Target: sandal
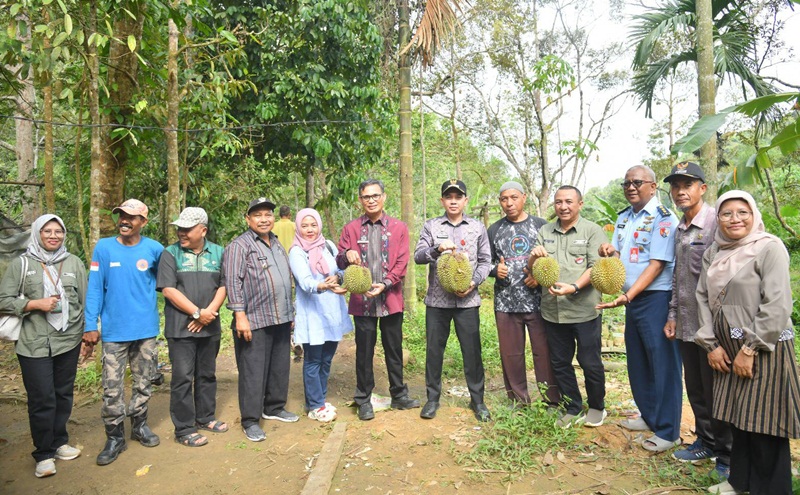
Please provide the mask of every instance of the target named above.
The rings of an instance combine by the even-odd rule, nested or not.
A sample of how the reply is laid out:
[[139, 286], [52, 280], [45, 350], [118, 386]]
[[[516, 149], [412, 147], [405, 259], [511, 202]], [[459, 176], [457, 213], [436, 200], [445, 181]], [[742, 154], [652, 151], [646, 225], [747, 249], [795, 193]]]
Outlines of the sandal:
[[223, 433], [228, 431], [228, 425], [221, 421], [215, 419], [205, 424], [197, 423], [197, 427], [199, 429], [216, 433]]
[[642, 446], [645, 450], [658, 453], [666, 451], [678, 446], [682, 443], [680, 438], [674, 441], [665, 440], [655, 435], [651, 437], [643, 441]]
[[175, 442], [185, 446], [192, 447], [199, 447], [208, 444], [208, 439], [202, 435], [198, 433], [190, 433], [190, 434], [178, 436], [175, 437]]
[[649, 427], [643, 418], [639, 417], [634, 419], [630, 418], [623, 419], [619, 424], [622, 427], [628, 430], [633, 431], [650, 431]]

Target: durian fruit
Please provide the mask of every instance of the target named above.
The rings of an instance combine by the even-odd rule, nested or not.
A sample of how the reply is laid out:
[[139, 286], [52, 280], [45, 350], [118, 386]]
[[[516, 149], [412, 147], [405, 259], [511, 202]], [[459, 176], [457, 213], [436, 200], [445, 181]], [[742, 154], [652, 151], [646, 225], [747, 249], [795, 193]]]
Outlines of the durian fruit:
[[620, 292], [626, 279], [626, 274], [623, 262], [618, 258], [614, 256], [601, 258], [593, 264], [590, 280], [593, 287], [602, 293], [612, 295]]
[[448, 252], [441, 255], [438, 260], [436, 266], [436, 271], [437, 277], [444, 290], [451, 293], [459, 293], [468, 290], [472, 281], [473, 270], [466, 253], [452, 253]]
[[548, 256], [549, 257], [542, 257], [535, 260], [531, 268], [531, 274], [541, 287], [549, 288], [554, 285], [558, 280], [560, 273], [560, 268], [556, 259]]
[[349, 265], [344, 271], [342, 287], [353, 294], [363, 294], [372, 289], [372, 278], [371, 273], [368, 268], [360, 265]]

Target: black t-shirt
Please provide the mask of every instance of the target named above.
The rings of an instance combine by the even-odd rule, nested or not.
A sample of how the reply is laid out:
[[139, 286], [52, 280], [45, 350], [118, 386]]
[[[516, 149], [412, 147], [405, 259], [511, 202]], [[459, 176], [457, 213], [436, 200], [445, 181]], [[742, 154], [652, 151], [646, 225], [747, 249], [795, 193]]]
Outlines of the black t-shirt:
[[496, 276], [496, 267], [502, 255], [509, 271], [508, 278], [501, 280], [496, 278], [495, 287], [495, 311], [510, 313], [517, 313], [540, 312], [541, 288], [530, 289], [523, 282], [526, 276], [523, 269], [527, 267], [527, 261], [532, 250], [537, 242], [539, 228], [547, 223], [544, 219], [530, 215], [526, 219], [516, 223], [510, 221], [505, 217], [497, 221], [489, 227], [488, 232], [491, 247], [493, 268], [489, 276]]

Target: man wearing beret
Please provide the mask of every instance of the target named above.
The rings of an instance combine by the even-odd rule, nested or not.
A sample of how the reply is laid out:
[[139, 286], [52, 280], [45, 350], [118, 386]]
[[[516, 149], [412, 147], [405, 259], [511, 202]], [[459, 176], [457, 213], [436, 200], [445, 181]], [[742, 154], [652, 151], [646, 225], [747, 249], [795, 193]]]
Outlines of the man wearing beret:
[[228, 299], [227, 307], [235, 314], [232, 324], [236, 362], [239, 369], [238, 390], [242, 427], [247, 438], [255, 442], [263, 441], [267, 437], [259, 425], [260, 418], [296, 423], [299, 417], [285, 409], [288, 393], [290, 362], [290, 336], [293, 317], [292, 286], [288, 255], [272, 231], [275, 222], [274, 203], [263, 197], [250, 202], [245, 217], [249, 229], [226, 246], [223, 255], [223, 270]]

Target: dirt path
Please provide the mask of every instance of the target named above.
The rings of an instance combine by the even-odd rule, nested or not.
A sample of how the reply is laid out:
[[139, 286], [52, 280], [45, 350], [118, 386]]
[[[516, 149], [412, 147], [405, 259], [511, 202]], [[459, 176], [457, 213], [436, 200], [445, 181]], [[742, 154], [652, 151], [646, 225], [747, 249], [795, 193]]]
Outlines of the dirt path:
[[[169, 416], [169, 386], [159, 387], [150, 402], [151, 427], [161, 438], [161, 446], [148, 449], [133, 441], [117, 461], [106, 467], [96, 466], [95, 458], [105, 442], [97, 401], [74, 409], [70, 426], [71, 442], [85, 450], [82, 456], [72, 461], [57, 461], [58, 475], [43, 479], [35, 479], [25, 404], [0, 402], [0, 493], [5, 494], [223, 494], [300, 493], [331, 428], [305, 418], [294, 424], [262, 421], [268, 440], [262, 443], [247, 442], [239, 425], [235, 367], [229, 354], [219, 356], [218, 416], [232, 425], [229, 433], [209, 435], [209, 445], [194, 450], [174, 443], [172, 426]], [[342, 343], [333, 364], [328, 397], [339, 409], [338, 422], [347, 422], [346, 441], [330, 493], [365, 493], [378, 495], [418, 493], [447, 494], [643, 493], [650, 487], [647, 472], [643, 472], [641, 461], [650, 457], [629, 442], [612, 417], [604, 427], [582, 431], [577, 450], [554, 455], [552, 465], [518, 476], [492, 472], [471, 472], [454, 462], [454, 452], [472, 448], [479, 425], [467, 407], [469, 399], [453, 398], [446, 400], [436, 419], [425, 422], [418, 417], [419, 410], [378, 412], [374, 421], [359, 422], [354, 409], [346, 407], [354, 388], [354, 342], [348, 339]], [[288, 409], [298, 413], [302, 410], [302, 364], [293, 362]], [[412, 396], [424, 398], [424, 377], [411, 375], [409, 382]], [[385, 370], [376, 370], [377, 393], [387, 394]], [[0, 377], [0, 387], [22, 386], [19, 376]], [[487, 389], [498, 395], [499, 382], [493, 381]], [[692, 421], [684, 415], [684, 431]], [[664, 455], [664, 463], [674, 463]]]

